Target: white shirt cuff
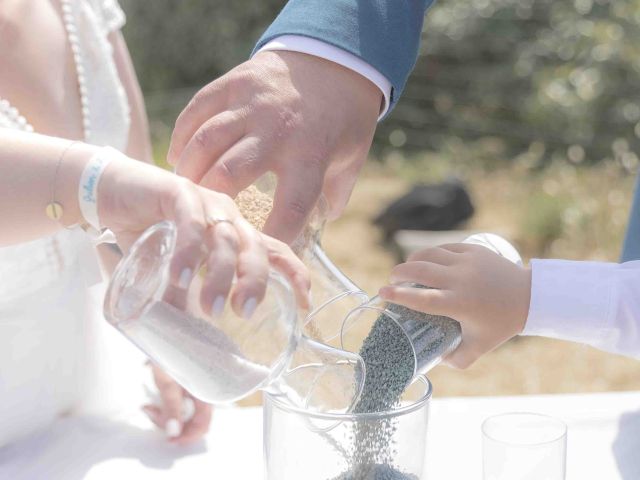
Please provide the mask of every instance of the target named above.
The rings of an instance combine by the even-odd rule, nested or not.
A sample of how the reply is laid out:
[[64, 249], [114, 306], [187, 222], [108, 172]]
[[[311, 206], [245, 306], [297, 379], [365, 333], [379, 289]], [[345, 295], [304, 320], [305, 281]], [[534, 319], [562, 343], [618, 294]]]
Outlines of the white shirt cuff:
[[531, 298], [529, 312], [523, 335], [537, 335], [591, 344], [599, 344], [612, 334], [612, 306], [617, 264], [600, 262], [583, 262], [560, 260], [531, 260], [532, 276]]
[[362, 59], [347, 51], [322, 41], [312, 38], [299, 35], [282, 35], [270, 41], [261, 47], [256, 53], [264, 51], [282, 50], [298, 52], [316, 56], [333, 62], [341, 65], [358, 73], [366, 78], [376, 85], [381, 91], [383, 95], [383, 103], [378, 121], [385, 115], [389, 108], [392, 88], [391, 82], [380, 72]]

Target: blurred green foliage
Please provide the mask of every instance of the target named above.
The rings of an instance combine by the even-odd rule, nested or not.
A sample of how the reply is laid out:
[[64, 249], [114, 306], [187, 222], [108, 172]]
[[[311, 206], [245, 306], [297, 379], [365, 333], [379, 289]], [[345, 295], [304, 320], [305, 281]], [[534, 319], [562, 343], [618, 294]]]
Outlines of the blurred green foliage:
[[633, 0], [450, 0], [437, 4], [428, 15], [424, 30], [423, 51], [403, 98], [386, 125], [381, 125], [377, 139], [385, 135], [392, 141], [393, 130], [402, 130], [407, 140], [405, 146], [438, 150], [459, 139], [474, 144], [481, 155], [488, 140], [502, 145], [503, 158], [527, 153], [538, 162], [545, 163], [554, 158], [563, 157], [574, 163], [599, 161], [607, 157], [615, 158], [633, 169], [639, 160], [636, 154], [640, 132], [640, 2]]
[[223, 0], [155, 0], [151, 1], [133, 0], [119, 0], [128, 18], [124, 32], [145, 97], [156, 159], [164, 158], [175, 119], [197, 90], [248, 58], [257, 39], [286, 2], [282, 0], [237, 0], [232, 2]]
[[[394, 112], [378, 129], [375, 145], [383, 157], [393, 150], [406, 149], [458, 152], [462, 143], [470, 157], [511, 159], [516, 156], [537, 165], [564, 158], [575, 164], [614, 159], [630, 170], [637, 167], [640, 126], [640, 0], [443, 0], [430, 10], [425, 24], [422, 52], [402, 99]], [[130, 20], [125, 32], [147, 99], [152, 119], [169, 127], [194, 90], [246, 59], [260, 34], [285, 2], [281, 0], [185, 0], [178, 2], [167, 0], [121, 0]]]
[[238, 0], [234, 1], [216, 0], [155, 0], [151, 1], [131, 0], [119, 0], [127, 15], [127, 24], [124, 31], [128, 45], [134, 60], [140, 81], [146, 93], [167, 91], [204, 85], [247, 59], [257, 39], [286, 2], [282, 0]]
[[522, 235], [526, 237], [529, 243], [529, 247], [538, 252], [542, 252], [546, 257], [549, 253], [549, 249], [553, 241], [561, 237], [563, 233], [563, 217], [566, 201], [561, 201], [556, 197], [543, 192], [537, 192], [528, 199], [523, 217], [521, 228]]

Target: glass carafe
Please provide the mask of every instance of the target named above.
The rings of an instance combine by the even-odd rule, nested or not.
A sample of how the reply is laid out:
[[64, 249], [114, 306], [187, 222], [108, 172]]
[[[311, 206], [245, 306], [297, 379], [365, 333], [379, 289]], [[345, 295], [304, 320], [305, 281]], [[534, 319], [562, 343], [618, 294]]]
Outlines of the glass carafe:
[[338, 350], [314, 341], [302, 335], [294, 293], [285, 278], [275, 271], [270, 272], [265, 297], [249, 320], [239, 317], [229, 305], [220, 315], [214, 317], [202, 311], [199, 300], [202, 276], [196, 275], [187, 290], [178, 289], [168, 282], [170, 264], [175, 247], [176, 229], [171, 222], [162, 222], [148, 229], [138, 240], [116, 269], [105, 298], [105, 315], [108, 321], [197, 398], [210, 403], [227, 403], [240, 399], [259, 389], [286, 396], [294, 405], [316, 411], [333, 412], [347, 412], [359, 396], [365, 371], [362, 360], [355, 354]]
[[[313, 308], [304, 320], [304, 333], [310, 337], [322, 342], [336, 347], [340, 346], [340, 335], [342, 320], [352, 310], [369, 301], [369, 296], [344, 274], [327, 255], [321, 244], [321, 228], [314, 233], [313, 240], [299, 250], [298, 254], [310, 271], [311, 277], [311, 297]], [[313, 222], [309, 226], [314, 227]]]
[[[419, 312], [401, 305], [390, 303], [377, 296], [366, 303], [356, 308], [347, 315], [343, 322], [341, 334], [341, 344], [343, 349], [360, 353], [368, 367], [367, 375], [376, 375], [376, 360], [381, 358], [395, 362], [399, 360], [406, 360], [403, 355], [413, 356], [412, 372], [406, 374], [407, 382], [419, 374], [425, 374], [460, 344], [462, 334], [460, 324], [451, 318]], [[514, 247], [503, 238], [494, 234], [482, 233], [469, 236], [463, 243], [480, 245], [517, 264], [523, 263], [520, 256]], [[421, 285], [410, 284], [416, 288], [429, 288]], [[388, 364], [383, 368], [391, 368]]]
[[[292, 244], [292, 248], [309, 269], [311, 276], [311, 293], [312, 309], [303, 322], [303, 331], [309, 338], [339, 347], [342, 321], [350, 311], [369, 300], [368, 295], [341, 271], [327, 255], [320, 244], [326, 218], [327, 204], [325, 197], [321, 196], [304, 230]], [[269, 173], [264, 175], [251, 186], [239, 194], [236, 201], [241, 212], [255, 227], [261, 230], [268, 215], [271, 211], [276, 184], [276, 177]]]

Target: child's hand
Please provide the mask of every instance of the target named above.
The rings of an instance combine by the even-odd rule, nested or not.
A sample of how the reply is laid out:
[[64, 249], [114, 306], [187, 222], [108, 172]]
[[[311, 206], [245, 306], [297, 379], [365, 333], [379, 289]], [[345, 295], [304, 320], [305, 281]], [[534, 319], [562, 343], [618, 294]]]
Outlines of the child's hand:
[[[446, 363], [458, 368], [466, 368], [476, 361], [480, 356], [494, 349], [502, 343], [523, 331], [529, 308], [531, 285], [531, 270], [521, 267], [481, 246], [465, 244], [450, 244], [420, 251], [410, 256], [407, 262], [396, 266], [392, 272], [391, 284], [380, 289], [380, 295], [383, 299], [423, 312], [450, 317], [460, 322], [462, 327], [462, 344], [446, 358]], [[410, 282], [432, 287], [432, 289], [421, 289], [398, 285], [405, 282]]]

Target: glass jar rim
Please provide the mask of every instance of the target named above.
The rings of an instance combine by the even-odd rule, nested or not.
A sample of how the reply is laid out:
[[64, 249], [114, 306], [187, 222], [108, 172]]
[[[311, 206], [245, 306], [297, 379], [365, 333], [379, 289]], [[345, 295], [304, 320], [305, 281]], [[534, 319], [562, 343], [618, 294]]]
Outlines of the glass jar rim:
[[[540, 413], [523, 411], [516, 411], [493, 415], [487, 418], [482, 422], [481, 427], [482, 434], [488, 439], [494, 442], [512, 447], [536, 447], [551, 444], [561, 439], [567, 435], [568, 428], [565, 422], [552, 416]], [[530, 442], [510, 442], [506, 440], [498, 438], [488, 432], [488, 424], [497, 419], [517, 416], [523, 416], [532, 417], [552, 423], [559, 427], [558, 434], [546, 440]]]
[[362, 290], [346, 290], [333, 297], [326, 300], [321, 304], [308, 313], [304, 321], [305, 325], [309, 323], [320, 311], [324, 309], [328, 306], [346, 297], [353, 296], [359, 296], [368, 301], [369, 299], [368, 295]]
[[362, 421], [381, 420], [401, 416], [418, 410], [430, 401], [432, 396], [433, 388], [429, 379], [423, 375], [419, 375], [412, 381], [410, 385], [417, 381], [421, 381], [425, 388], [425, 392], [416, 400], [407, 405], [403, 405], [385, 411], [379, 412], [351, 413], [353, 412], [339, 413], [317, 412], [304, 409], [287, 403], [282, 400], [279, 395], [269, 392], [264, 393], [265, 397], [280, 409], [289, 413], [293, 413], [318, 420], [347, 421]]

